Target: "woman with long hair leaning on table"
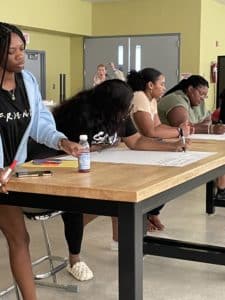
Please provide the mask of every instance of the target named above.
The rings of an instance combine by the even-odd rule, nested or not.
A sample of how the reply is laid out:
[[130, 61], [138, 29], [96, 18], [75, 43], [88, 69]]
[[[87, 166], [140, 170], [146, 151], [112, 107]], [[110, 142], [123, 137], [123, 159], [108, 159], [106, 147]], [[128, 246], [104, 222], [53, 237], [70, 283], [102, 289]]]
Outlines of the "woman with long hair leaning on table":
[[[89, 90], [85, 90], [72, 97], [55, 108], [53, 112], [58, 130], [62, 131], [71, 140], [78, 143], [80, 134], [87, 134], [89, 143], [91, 146], [91, 151], [95, 151], [102, 150], [108, 147], [117, 146], [120, 141], [124, 142], [127, 147], [133, 150], [178, 151], [182, 151], [184, 146], [180, 139], [169, 142], [145, 137], [138, 132], [134, 126], [129, 116], [133, 94], [131, 88], [124, 82], [117, 79], [105, 81]], [[79, 234], [74, 234], [75, 229], [73, 223], [75, 219], [79, 219], [78, 213], [64, 213], [63, 218], [67, 243], [68, 243], [70, 263], [68, 270], [77, 280], [76, 264], [80, 259], [79, 254], [81, 239], [83, 232]], [[42, 158], [50, 155], [47, 149], [39, 149], [35, 144], [30, 154], [30, 158], [36, 158], [42, 151]], [[189, 140], [187, 140], [185, 147], [189, 147]], [[114, 234], [117, 235], [116, 228]], [[38, 153], [35, 154], [35, 148]], [[82, 230], [82, 226], [78, 227]]]

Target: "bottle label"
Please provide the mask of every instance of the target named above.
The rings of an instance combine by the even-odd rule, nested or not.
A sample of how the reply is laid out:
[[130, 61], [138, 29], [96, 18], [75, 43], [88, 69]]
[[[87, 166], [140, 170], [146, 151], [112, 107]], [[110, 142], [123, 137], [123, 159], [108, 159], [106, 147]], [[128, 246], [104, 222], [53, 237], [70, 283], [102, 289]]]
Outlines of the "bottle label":
[[89, 151], [87, 152], [82, 152], [79, 157], [79, 170], [82, 171], [86, 170], [90, 170], [90, 153]]

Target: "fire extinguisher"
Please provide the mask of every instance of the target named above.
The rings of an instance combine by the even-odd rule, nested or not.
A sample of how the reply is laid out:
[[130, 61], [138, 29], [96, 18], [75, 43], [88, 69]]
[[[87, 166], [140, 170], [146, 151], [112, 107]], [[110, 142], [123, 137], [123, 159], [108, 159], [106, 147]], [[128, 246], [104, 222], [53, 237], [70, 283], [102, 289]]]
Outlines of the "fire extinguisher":
[[217, 64], [216, 62], [212, 62], [210, 68], [210, 75], [211, 83], [216, 83], [217, 81]]

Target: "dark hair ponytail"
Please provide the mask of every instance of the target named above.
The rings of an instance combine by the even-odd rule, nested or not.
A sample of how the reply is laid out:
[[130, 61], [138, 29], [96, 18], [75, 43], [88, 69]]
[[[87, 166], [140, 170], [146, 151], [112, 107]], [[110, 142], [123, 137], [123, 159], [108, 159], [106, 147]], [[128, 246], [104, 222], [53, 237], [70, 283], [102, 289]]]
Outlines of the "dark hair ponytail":
[[143, 91], [145, 89], [145, 85], [146, 85], [140, 73], [135, 70], [131, 70], [129, 74], [127, 76], [127, 81], [128, 85], [132, 88], [133, 91]]
[[162, 75], [163, 74], [159, 71], [155, 69], [151, 68], [144, 68], [144, 69], [138, 72], [134, 70], [131, 70], [127, 77], [127, 82], [131, 87], [133, 90], [134, 91], [144, 91], [148, 82], [150, 82], [155, 83], [158, 79], [160, 75]]

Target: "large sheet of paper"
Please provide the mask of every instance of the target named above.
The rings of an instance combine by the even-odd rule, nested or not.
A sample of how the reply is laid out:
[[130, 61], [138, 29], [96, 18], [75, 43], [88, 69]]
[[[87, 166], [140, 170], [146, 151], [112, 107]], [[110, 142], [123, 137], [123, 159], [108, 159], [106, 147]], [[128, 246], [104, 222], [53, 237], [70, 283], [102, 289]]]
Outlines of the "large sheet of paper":
[[[91, 161], [100, 162], [118, 163], [131, 164], [150, 165], [163, 166], [167, 166], [182, 167], [200, 160], [212, 155], [216, 154], [216, 152], [199, 152], [195, 151], [179, 152], [152, 151], [139, 151], [120, 148], [112, 148], [98, 152], [91, 152]], [[71, 156], [64, 156], [62, 160], [70, 160], [75, 159]]]
[[225, 140], [225, 134], [193, 134], [188, 137], [191, 139], [195, 139], [210, 140], [217, 140], [221, 141]]

